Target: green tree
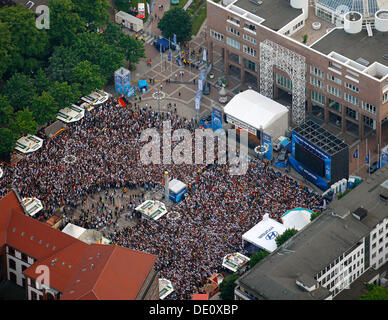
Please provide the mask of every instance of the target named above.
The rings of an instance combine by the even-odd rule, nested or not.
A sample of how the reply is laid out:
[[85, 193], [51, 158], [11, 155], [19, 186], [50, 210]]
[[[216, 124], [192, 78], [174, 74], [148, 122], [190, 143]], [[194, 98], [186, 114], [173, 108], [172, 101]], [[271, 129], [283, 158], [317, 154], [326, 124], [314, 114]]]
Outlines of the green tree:
[[72, 0], [75, 6], [75, 10], [79, 15], [82, 18], [88, 23], [94, 26], [99, 27], [105, 26], [109, 20], [109, 15], [108, 10], [111, 6], [107, 0], [96, 0], [92, 1], [88, 0]]
[[233, 274], [223, 280], [220, 285], [220, 296], [222, 300], [234, 300], [234, 290], [237, 284], [234, 282], [240, 277], [236, 274]]
[[359, 300], [388, 300], [388, 289], [380, 286], [374, 285], [373, 285], [365, 295], [360, 296]]
[[2, 95], [0, 95], [0, 125], [4, 125], [8, 123], [11, 118], [13, 114], [13, 109], [8, 100], [6, 96]]
[[249, 263], [250, 267], [253, 267], [255, 265], [267, 256], [268, 256], [269, 253], [267, 251], [263, 250], [262, 250], [258, 252], [254, 253], [250, 259]]
[[34, 120], [33, 113], [29, 110], [28, 106], [27, 108], [18, 111], [15, 115], [14, 119], [11, 119], [10, 122], [9, 126], [13, 133], [18, 137], [20, 137], [29, 134], [35, 134], [37, 131], [38, 123]]
[[57, 81], [53, 83], [53, 84], [49, 89], [48, 93], [54, 98], [56, 103], [58, 107], [58, 109], [61, 109], [67, 107], [73, 103], [79, 100], [82, 96], [79, 90], [79, 84], [72, 84], [70, 85], [66, 82], [59, 82]]
[[76, 7], [71, 0], [50, 0], [49, 4], [50, 14], [50, 28], [48, 33], [52, 44], [57, 45], [63, 44], [64, 45], [70, 45], [76, 38], [78, 34], [86, 30], [86, 24], [85, 20], [80, 17], [76, 11]]
[[9, 160], [9, 155], [13, 150], [15, 146], [16, 140], [14, 135], [10, 129], [6, 128], [0, 128], [0, 157], [4, 160]]
[[8, 24], [4, 23], [0, 21], [0, 58], [1, 56], [0, 63], [0, 80], [1, 80], [4, 74], [8, 69], [12, 62], [11, 57], [12, 52], [15, 51], [14, 47], [12, 46], [11, 37], [11, 32], [9, 28]]
[[131, 3], [130, 1], [124, 0], [114, 0], [114, 4], [118, 11], [123, 11], [128, 13], [130, 11]]
[[36, 90], [36, 92], [39, 96], [43, 91], [47, 91], [50, 85], [50, 81], [42, 69], [39, 69], [35, 75], [35, 80], [34, 78], [33, 84]]
[[316, 211], [315, 213], [311, 214], [311, 220], [309, 221], [312, 221], [318, 217], [322, 212], [320, 211]]
[[190, 15], [183, 9], [178, 7], [174, 7], [166, 12], [163, 17], [158, 24], [158, 28], [161, 30], [164, 37], [172, 39], [174, 34], [176, 34], [177, 42], [181, 42], [191, 40], [192, 32], [192, 20]]
[[278, 247], [280, 246], [297, 233], [297, 230], [292, 228], [293, 229], [286, 229], [284, 233], [281, 235], [277, 236], [275, 240]]
[[73, 70], [72, 80], [77, 83], [80, 83], [80, 90], [82, 95], [86, 95], [89, 94], [96, 89], [102, 89], [106, 82], [101, 74], [101, 70], [99, 66], [90, 63], [90, 62], [86, 60], [79, 63]]
[[81, 57], [70, 47], [59, 46], [55, 47], [52, 55], [49, 59], [49, 65], [47, 69], [47, 75], [50, 80], [62, 82], [66, 81], [70, 81], [72, 75], [72, 71], [75, 66], [81, 61]]
[[107, 78], [112, 76], [115, 70], [122, 66], [124, 62], [124, 54], [122, 51], [122, 49], [115, 45], [106, 43], [104, 38], [101, 34], [93, 33], [82, 33], [77, 39], [71, 49], [80, 57], [80, 61], [88, 60], [93, 64], [98, 65], [101, 69], [103, 76]]
[[41, 95], [33, 99], [31, 105], [31, 110], [33, 114], [35, 120], [39, 125], [43, 125], [47, 123], [47, 121], [56, 119], [58, 108], [54, 98], [50, 94], [45, 91], [43, 91]]
[[[5, 48], [2, 44], [0, 47], [8, 51], [8, 55], [12, 57], [11, 62], [8, 67], [8, 70], [11, 74], [17, 71], [23, 71], [25, 74], [38, 69], [43, 59], [47, 56], [49, 46], [47, 34], [46, 30], [36, 28], [35, 16], [33, 10], [27, 10], [23, 5], [17, 5], [15, 6], [3, 7], [0, 11], [0, 20], [3, 24], [0, 27], [1, 33], [0, 39], [3, 38], [1, 42], [5, 41]], [[7, 31], [7, 27], [3, 27], [5, 22], [11, 32], [11, 46], [9, 46], [9, 35]]]
[[15, 111], [21, 110], [29, 105], [30, 101], [36, 96], [36, 91], [28, 76], [19, 73], [15, 73], [7, 82], [4, 89], [4, 92], [8, 99], [8, 100]]

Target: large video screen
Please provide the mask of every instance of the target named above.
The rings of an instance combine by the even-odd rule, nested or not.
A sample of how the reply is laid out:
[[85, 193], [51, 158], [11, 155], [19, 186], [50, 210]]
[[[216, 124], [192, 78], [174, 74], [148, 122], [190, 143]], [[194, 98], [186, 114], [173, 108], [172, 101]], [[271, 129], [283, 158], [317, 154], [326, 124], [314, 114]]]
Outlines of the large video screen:
[[303, 164], [306, 167], [311, 170], [315, 173], [322, 177], [324, 177], [325, 173], [325, 165], [324, 160], [320, 158], [314, 154], [309, 151], [301, 145], [299, 143], [295, 143], [295, 156], [296, 160]]

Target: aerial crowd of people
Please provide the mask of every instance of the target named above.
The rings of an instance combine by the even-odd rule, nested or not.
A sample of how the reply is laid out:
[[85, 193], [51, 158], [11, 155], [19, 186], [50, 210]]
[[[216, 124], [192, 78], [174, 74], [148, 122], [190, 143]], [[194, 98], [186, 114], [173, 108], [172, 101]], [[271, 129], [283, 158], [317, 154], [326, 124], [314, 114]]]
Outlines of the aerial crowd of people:
[[[321, 196], [287, 176], [274, 170], [268, 163], [258, 159], [251, 159], [247, 173], [240, 176], [230, 176], [228, 164], [145, 164], [140, 161], [140, 151], [144, 143], [139, 140], [142, 131], [148, 128], [158, 128], [162, 120], [171, 120], [172, 129], [187, 128], [193, 132], [196, 126], [194, 121], [178, 117], [174, 112], [157, 113], [146, 107], [126, 108], [119, 105], [115, 97], [87, 113], [81, 121], [68, 125], [68, 129], [51, 139], [45, 141], [41, 149], [27, 156], [13, 167], [4, 167], [4, 175], [0, 181], [0, 197], [4, 196], [13, 186], [22, 197], [38, 197], [45, 207], [40, 216], [43, 221], [65, 206], [70, 209], [62, 213], [68, 218], [91, 195], [105, 190], [107, 200], [113, 203], [113, 196], [108, 191], [126, 188], [131, 190], [161, 188], [164, 171], [168, 171], [171, 178], [181, 180], [189, 186], [183, 200], [171, 206], [170, 210], [180, 213], [175, 221], [165, 216], [156, 221], [142, 219], [134, 226], [120, 227], [117, 223], [118, 216], [133, 211], [135, 200], [128, 205], [112, 206], [108, 214], [101, 203], [91, 207], [89, 212], [83, 211], [80, 217], [71, 221], [85, 227], [85, 221], [90, 221], [88, 227], [103, 229], [107, 224], [100, 221], [116, 222], [109, 236], [114, 244], [157, 255], [156, 268], [160, 277], [172, 281], [175, 290], [169, 299], [190, 299], [193, 293], [201, 293], [203, 285], [212, 274], [222, 270], [222, 257], [233, 252], [246, 253], [242, 243], [242, 234], [259, 222], [264, 214], [268, 213], [273, 218], [279, 220], [282, 214], [295, 207], [302, 207], [316, 211], [323, 205]], [[137, 204], [143, 199], [139, 196]], [[65, 161], [71, 156], [72, 161]]]

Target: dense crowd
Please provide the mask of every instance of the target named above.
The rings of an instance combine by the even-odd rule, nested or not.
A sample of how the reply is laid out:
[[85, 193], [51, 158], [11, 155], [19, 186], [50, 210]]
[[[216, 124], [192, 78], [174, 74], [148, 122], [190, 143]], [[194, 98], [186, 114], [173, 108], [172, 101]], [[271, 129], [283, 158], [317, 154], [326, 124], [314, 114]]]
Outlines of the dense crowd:
[[[145, 144], [139, 141], [140, 133], [147, 128], [157, 128], [164, 119], [171, 120], [173, 130], [180, 128], [195, 129], [194, 121], [181, 118], [170, 112], [160, 115], [149, 108], [126, 109], [121, 106], [113, 99], [94, 110], [78, 123], [70, 124], [68, 130], [51, 140], [47, 140], [39, 151], [29, 155], [13, 168], [6, 167], [0, 185], [0, 197], [6, 194], [10, 187], [14, 186], [23, 197], [34, 196], [42, 200], [45, 207], [43, 217], [47, 219], [57, 210], [65, 205], [72, 208], [82, 205], [89, 195], [104, 191], [106, 195], [89, 208], [83, 210], [79, 218], [73, 221], [77, 224], [102, 230], [113, 224], [115, 230], [109, 234], [114, 244], [158, 255], [156, 267], [160, 278], [168, 278], [173, 284], [176, 292], [169, 298], [190, 299], [193, 293], [200, 292], [205, 280], [214, 273], [221, 271], [222, 259], [226, 254], [237, 251], [245, 254], [242, 244], [242, 234], [258, 223], [265, 213], [278, 220], [285, 211], [295, 207], [301, 207], [317, 210], [321, 205], [321, 197], [285, 175], [276, 172], [264, 161], [251, 159], [247, 173], [240, 176], [230, 176], [228, 165], [174, 165], [144, 165], [140, 160], [140, 149]], [[165, 216], [157, 221], [141, 220], [135, 227], [118, 228], [117, 221], [119, 215], [132, 210], [142, 198], [120, 207], [115, 205], [112, 190], [124, 187], [135, 190], [139, 188], [150, 189], [161, 184], [165, 169], [170, 173], [170, 177], [178, 179], [190, 185], [189, 191], [181, 202], [174, 205], [172, 210], [180, 213], [180, 219], [170, 220]], [[74, 163], [67, 163], [63, 160], [68, 155], [76, 156]]]

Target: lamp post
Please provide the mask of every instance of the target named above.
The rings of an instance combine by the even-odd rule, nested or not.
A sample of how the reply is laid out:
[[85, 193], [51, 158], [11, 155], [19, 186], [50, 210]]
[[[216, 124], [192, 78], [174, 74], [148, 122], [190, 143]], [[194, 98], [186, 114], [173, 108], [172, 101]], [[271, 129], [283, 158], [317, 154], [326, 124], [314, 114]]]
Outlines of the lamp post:
[[161, 87], [158, 91], [152, 94], [153, 98], [158, 101], [158, 105], [159, 119], [159, 131], [160, 129], [160, 117], [161, 119], [160, 110], [160, 101], [165, 98], [165, 93], [161, 91]]

